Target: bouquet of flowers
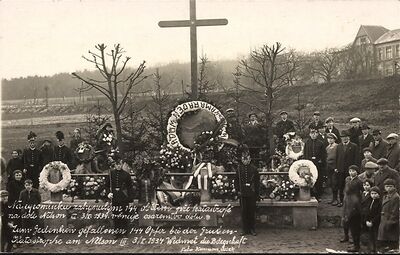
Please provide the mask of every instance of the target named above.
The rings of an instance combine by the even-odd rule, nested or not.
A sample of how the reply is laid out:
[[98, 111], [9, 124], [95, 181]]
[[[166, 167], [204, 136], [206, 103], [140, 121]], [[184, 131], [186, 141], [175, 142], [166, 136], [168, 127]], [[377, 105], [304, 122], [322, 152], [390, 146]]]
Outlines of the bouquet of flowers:
[[70, 182], [68, 187], [64, 190], [64, 194], [68, 197], [71, 197], [72, 199], [72, 201], [79, 196], [77, 196], [79, 193], [79, 184], [77, 180], [78, 179], [72, 178]]
[[269, 196], [271, 199], [280, 200], [294, 200], [296, 191], [296, 187], [293, 182], [284, 179], [279, 183], [274, 183], [274, 188], [270, 194]]
[[91, 162], [94, 158], [95, 156], [95, 152], [92, 146], [87, 142], [83, 142], [81, 143], [80, 143], [74, 153], [80, 163], [87, 163]]
[[104, 134], [103, 132], [102, 141], [105, 143], [110, 146], [111, 146], [114, 139], [114, 136], [112, 132], [105, 132]]
[[193, 160], [191, 155], [190, 152], [185, 151], [177, 147], [165, 146], [163, 145], [161, 148], [159, 157], [158, 162], [161, 168], [167, 171], [176, 172], [186, 172], [186, 169], [192, 169], [193, 165]]
[[211, 179], [211, 195], [213, 198], [220, 199], [236, 199], [237, 197], [237, 193], [234, 186], [234, 179], [227, 176], [219, 175], [214, 175]]
[[106, 178], [104, 177], [97, 177], [97, 178], [86, 176], [84, 181], [83, 182], [83, 196], [88, 199], [95, 198], [97, 199], [100, 194], [101, 197], [105, 197], [106, 193], [105, 188], [105, 184]]

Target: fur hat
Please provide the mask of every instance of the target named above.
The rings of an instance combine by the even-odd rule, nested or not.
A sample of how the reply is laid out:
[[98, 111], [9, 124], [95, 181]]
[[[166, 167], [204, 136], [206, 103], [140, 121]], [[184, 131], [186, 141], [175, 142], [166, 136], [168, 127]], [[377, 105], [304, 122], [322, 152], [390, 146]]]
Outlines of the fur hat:
[[37, 136], [33, 131], [30, 131], [30, 132], [27, 137], [28, 141], [35, 141]]

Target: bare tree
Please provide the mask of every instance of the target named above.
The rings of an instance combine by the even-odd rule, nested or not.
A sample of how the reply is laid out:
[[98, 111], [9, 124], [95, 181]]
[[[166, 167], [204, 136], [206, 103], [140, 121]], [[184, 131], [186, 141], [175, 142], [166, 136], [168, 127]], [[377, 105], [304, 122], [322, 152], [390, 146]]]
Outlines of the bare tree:
[[[95, 52], [89, 50], [90, 58], [83, 56], [86, 61], [93, 63], [101, 75], [101, 79], [96, 79], [88, 77], [83, 77], [79, 74], [74, 72], [72, 75], [85, 83], [86, 87], [82, 88], [82, 91], [86, 91], [94, 89], [100, 92], [108, 99], [111, 104], [115, 122], [117, 139], [118, 146], [122, 146], [122, 134], [121, 121], [120, 117], [124, 110], [126, 105], [129, 93], [147, 77], [143, 73], [145, 69], [145, 60], [134, 70], [130, 71], [126, 70], [127, 64], [131, 57], [125, 57], [125, 59], [121, 60], [125, 51], [119, 44], [116, 44], [109, 54], [105, 52], [107, 46], [103, 44], [99, 44], [95, 46], [97, 51]], [[107, 56], [111, 58], [110, 64], [107, 64]]]
[[326, 49], [323, 51], [317, 52], [314, 57], [313, 70], [313, 72], [322, 78], [326, 83], [330, 83], [336, 76], [338, 72], [338, 67], [339, 61], [338, 54], [336, 54], [337, 49]]
[[239, 84], [242, 87], [253, 95], [252, 99], [244, 103], [254, 109], [256, 109], [265, 114], [267, 129], [267, 143], [271, 152], [274, 146], [273, 139], [273, 132], [272, 128], [273, 120], [274, 103], [282, 88], [292, 85], [295, 77], [295, 72], [297, 68], [297, 64], [295, 55], [293, 51], [286, 52], [284, 47], [278, 41], [274, 45], [270, 46], [266, 44], [260, 48], [252, 51], [248, 59], [243, 59], [240, 61], [240, 65], [242, 76], [247, 78], [253, 84], [247, 85]]
[[206, 94], [211, 91], [215, 89], [216, 85], [215, 83], [211, 83], [208, 79], [207, 77], [208, 73], [208, 65], [210, 62], [205, 54], [204, 55], [200, 57], [201, 62], [200, 64], [199, 73], [198, 84], [199, 96], [200, 98], [205, 97]]

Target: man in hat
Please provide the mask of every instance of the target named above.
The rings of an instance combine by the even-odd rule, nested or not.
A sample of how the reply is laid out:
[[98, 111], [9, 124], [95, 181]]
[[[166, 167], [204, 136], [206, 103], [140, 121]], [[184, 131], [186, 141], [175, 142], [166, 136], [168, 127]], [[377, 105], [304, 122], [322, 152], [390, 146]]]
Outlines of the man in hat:
[[399, 183], [392, 179], [386, 179], [384, 183], [385, 195], [384, 195], [382, 203], [381, 218], [378, 232], [379, 250], [383, 253], [387, 252], [391, 250], [399, 250], [399, 236], [400, 232], [399, 215], [400, 197], [397, 190], [398, 184]]
[[370, 147], [367, 147], [363, 149], [363, 157], [364, 157], [362, 161], [361, 162], [361, 167], [360, 165], [361, 171], [362, 172], [364, 172], [366, 163], [371, 162], [376, 163], [377, 161], [377, 159], [373, 158], [372, 155], [372, 151]]
[[336, 143], [339, 144], [341, 142], [340, 133], [338, 129], [334, 126], [334, 118], [332, 117], [328, 117], [325, 121], [326, 126], [325, 131], [326, 134], [331, 133], [335, 134], [337, 138]]
[[324, 124], [323, 123], [321, 119], [320, 121], [320, 113], [319, 111], [315, 111], [313, 114], [313, 118], [310, 124], [309, 125], [309, 129], [318, 129], [318, 127], [319, 127]]
[[245, 139], [244, 137], [245, 142], [244, 142], [249, 148], [250, 154], [253, 160], [258, 162], [260, 158], [259, 154], [263, 145], [266, 143], [266, 133], [267, 133], [264, 126], [259, 122], [258, 117], [255, 113], [251, 113], [247, 116], [249, 116], [249, 121], [245, 127]]
[[13, 223], [10, 221], [10, 217], [9, 216], [11, 212], [10, 212], [8, 200], [8, 191], [4, 190], [0, 190], [0, 199], [1, 207], [0, 205], [1, 223], [1, 235], [0, 239], [1, 245], [1, 252], [11, 252], [13, 247], [12, 242], [13, 236], [12, 232], [12, 228], [14, 227]]
[[230, 108], [226, 110], [226, 118], [227, 124], [226, 131], [228, 134], [230, 138], [234, 139], [240, 143], [244, 142], [243, 141], [244, 136], [244, 132], [241, 126], [233, 108]]
[[390, 133], [386, 138], [389, 144], [387, 153], [386, 157], [388, 160], [388, 166], [400, 172], [400, 146], [398, 143], [398, 135], [394, 133]]
[[375, 172], [378, 168], [378, 166], [376, 163], [369, 161], [364, 166], [364, 172], [360, 173], [358, 177], [364, 183], [365, 180], [370, 179], [375, 183]]
[[122, 169], [122, 166], [124, 162], [122, 159], [117, 156], [113, 168], [110, 173], [110, 181], [106, 185], [109, 191], [108, 197], [111, 201], [113, 208], [114, 229], [118, 231], [114, 238], [119, 238], [127, 235], [128, 233], [129, 222], [125, 217], [130, 214], [128, 212], [129, 203], [133, 201], [133, 185], [131, 177], [127, 172]]
[[337, 148], [338, 144], [336, 143], [337, 139], [336, 135], [333, 133], [329, 133], [327, 134], [328, 146], [326, 147], [327, 157], [326, 171], [328, 178], [328, 183], [329, 183], [332, 190], [332, 200], [328, 203], [334, 205], [335, 207], [338, 203], [338, 181], [337, 183], [338, 177], [337, 172], [333, 171], [337, 168], [336, 166]]
[[374, 140], [374, 141], [371, 147], [372, 155], [372, 157], [377, 158], [375, 159], [385, 158], [387, 154], [388, 144], [382, 137], [381, 135], [381, 131], [377, 129], [374, 129], [372, 133]]
[[360, 125], [361, 121], [359, 118], [355, 117], [350, 120], [350, 123], [352, 127], [348, 130], [349, 132], [350, 138], [350, 142], [354, 143], [358, 146], [360, 145], [359, 142], [359, 136], [360, 136], [364, 133], [362, 133]]
[[56, 134], [56, 138], [58, 142], [58, 145], [54, 147], [54, 161], [60, 161], [68, 165], [69, 169], [71, 166], [72, 157], [72, 153], [71, 151], [65, 144], [65, 140], [64, 133], [61, 131], [57, 131]]
[[370, 129], [368, 125], [364, 123], [361, 126], [362, 135], [359, 136], [359, 143], [361, 156], [363, 153], [363, 149], [369, 147], [371, 147], [373, 142], [374, 142], [374, 138], [373, 137], [369, 132]]
[[281, 111], [280, 114], [281, 120], [277, 122], [275, 130], [275, 133], [278, 139], [278, 149], [283, 152], [285, 151], [285, 142], [284, 135], [289, 132], [295, 132], [295, 127], [293, 121], [289, 120], [288, 117], [288, 113], [285, 111]]
[[337, 205], [340, 207], [343, 206], [344, 191], [345, 185], [345, 178], [349, 175], [348, 170], [351, 165], [356, 165], [359, 161], [359, 151], [358, 146], [350, 141], [350, 135], [348, 130], [343, 130], [341, 134], [342, 142], [337, 146], [337, 150], [336, 165], [337, 169], [333, 170], [337, 173], [338, 177], [339, 201], [341, 202]]
[[317, 127], [318, 132], [318, 136], [317, 138], [321, 140], [323, 143], [324, 147], [328, 146], [328, 143], [326, 134], [325, 130], [326, 128], [326, 124], [323, 123], [323, 124]]
[[251, 163], [251, 159], [249, 151], [246, 145], [244, 145], [239, 148], [238, 152], [240, 159], [234, 182], [235, 188], [238, 192], [238, 194], [240, 201], [242, 221], [242, 235], [251, 234], [255, 236], [256, 235], [255, 228], [256, 201], [259, 201], [259, 189], [260, 177], [257, 168]]
[[400, 173], [393, 169], [388, 166], [388, 160], [385, 158], [380, 158], [377, 162], [379, 168], [375, 176], [375, 182], [374, 184], [380, 188], [380, 190], [384, 191], [384, 181], [387, 179], [391, 179], [395, 180], [396, 184], [396, 188], [399, 189], [400, 185]]
[[310, 129], [310, 138], [305, 142], [304, 149], [304, 158], [313, 162], [317, 168], [318, 172], [318, 177], [316, 182], [314, 186], [313, 194], [318, 201], [320, 201], [320, 198], [323, 192], [323, 187], [322, 185], [325, 174], [326, 160], [327, 159], [326, 154], [326, 148], [321, 141], [317, 138], [319, 133], [314, 129]]
[[39, 176], [41, 171], [43, 167], [43, 158], [42, 154], [40, 150], [36, 148], [36, 141], [37, 135], [33, 132], [31, 131], [28, 136], [28, 148], [24, 149], [23, 155], [23, 159], [24, 167], [23, 171], [27, 179], [32, 179], [34, 189], [39, 187]]

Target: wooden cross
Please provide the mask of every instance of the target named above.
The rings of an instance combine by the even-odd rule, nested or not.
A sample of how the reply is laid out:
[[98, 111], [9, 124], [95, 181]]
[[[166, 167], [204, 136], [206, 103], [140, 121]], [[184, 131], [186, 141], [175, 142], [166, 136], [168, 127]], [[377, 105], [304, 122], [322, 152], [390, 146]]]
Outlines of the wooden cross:
[[191, 59], [191, 92], [192, 90], [191, 96], [193, 100], [198, 99], [198, 89], [197, 82], [198, 84], [197, 73], [197, 26], [209, 26], [228, 25], [228, 19], [202, 19], [196, 20], [196, 0], [190, 0], [190, 20], [161, 21], [157, 24], [162, 28], [169, 27], [190, 27], [190, 37]]

